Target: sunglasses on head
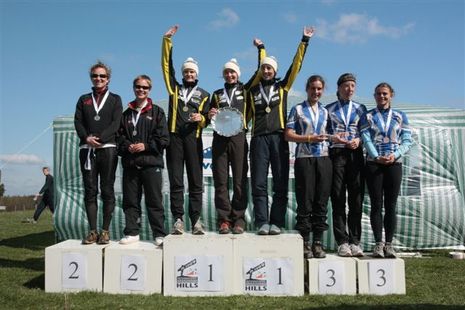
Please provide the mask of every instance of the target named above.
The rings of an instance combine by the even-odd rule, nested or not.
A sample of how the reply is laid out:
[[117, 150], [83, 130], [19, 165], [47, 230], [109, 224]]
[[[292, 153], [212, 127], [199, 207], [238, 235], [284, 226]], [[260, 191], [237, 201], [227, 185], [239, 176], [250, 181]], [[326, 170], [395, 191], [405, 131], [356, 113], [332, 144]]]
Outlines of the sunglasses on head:
[[106, 78], [109, 77], [105, 74], [91, 74], [91, 77], [94, 78]]
[[147, 90], [151, 88], [148, 86], [139, 85], [135, 85], [134, 88], [136, 89], [140, 89]]

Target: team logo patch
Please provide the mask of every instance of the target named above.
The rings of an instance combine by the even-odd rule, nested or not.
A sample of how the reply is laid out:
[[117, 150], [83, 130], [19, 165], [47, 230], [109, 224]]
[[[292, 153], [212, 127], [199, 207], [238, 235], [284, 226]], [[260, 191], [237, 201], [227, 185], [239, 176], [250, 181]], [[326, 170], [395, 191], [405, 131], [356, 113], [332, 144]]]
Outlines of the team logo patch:
[[176, 287], [179, 288], [198, 288], [198, 278], [197, 269], [196, 267], [197, 261], [196, 259], [192, 259], [179, 267], [176, 271], [180, 274], [176, 277]]
[[264, 261], [259, 264], [249, 269], [245, 274], [249, 277], [245, 279], [245, 291], [266, 291], [267, 289], [267, 281], [266, 272], [262, 270], [266, 266], [265, 261]]

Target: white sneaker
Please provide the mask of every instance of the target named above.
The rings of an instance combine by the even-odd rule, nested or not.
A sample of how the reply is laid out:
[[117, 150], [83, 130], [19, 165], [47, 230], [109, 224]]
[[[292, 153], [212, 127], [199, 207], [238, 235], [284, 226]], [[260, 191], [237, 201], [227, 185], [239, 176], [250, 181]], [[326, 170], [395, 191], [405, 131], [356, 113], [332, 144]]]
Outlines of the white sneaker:
[[270, 225], [268, 224], [265, 224], [261, 225], [261, 226], [257, 232], [258, 235], [268, 235], [270, 230]]
[[351, 257], [352, 255], [352, 253], [348, 243], [342, 243], [338, 248], [338, 255], [342, 257]]
[[140, 240], [139, 235], [133, 236], [128, 235], [124, 237], [119, 241], [119, 245], [120, 244], [126, 245], [138, 242]]
[[362, 248], [361, 249], [360, 245], [354, 244], [350, 244], [351, 255], [354, 257], [363, 257], [364, 255]]
[[154, 241], [154, 244], [157, 246], [161, 246], [163, 245], [164, 237], [156, 237]]
[[173, 226], [172, 234], [179, 235], [184, 233], [184, 224], [183, 222], [179, 217], [175, 222]]
[[200, 219], [199, 218], [193, 227], [192, 232], [193, 235], [204, 235], [205, 233], [204, 227]]
[[269, 233], [271, 235], [277, 235], [281, 234], [281, 229], [276, 225], [272, 224], [270, 228]]
[[386, 242], [385, 246], [384, 247], [384, 256], [387, 258], [396, 258], [397, 256], [397, 255], [391, 243]]
[[384, 258], [384, 243], [382, 242], [377, 242], [375, 245], [374, 249], [373, 247], [373, 252], [372, 256], [376, 258]]

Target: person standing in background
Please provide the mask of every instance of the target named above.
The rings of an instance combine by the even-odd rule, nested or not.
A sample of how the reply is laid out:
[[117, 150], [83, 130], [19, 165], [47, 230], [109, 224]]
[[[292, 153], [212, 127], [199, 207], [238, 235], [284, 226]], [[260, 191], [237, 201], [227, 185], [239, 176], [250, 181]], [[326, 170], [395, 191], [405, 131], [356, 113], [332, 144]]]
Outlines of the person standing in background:
[[[365, 114], [361, 120], [361, 133], [364, 145], [367, 151], [366, 178], [371, 204], [370, 220], [376, 244], [373, 249], [373, 257], [379, 257], [396, 258], [396, 253], [392, 245], [397, 221], [396, 206], [402, 179], [402, 158], [410, 150], [412, 143], [411, 130], [407, 116], [401, 111], [392, 109], [392, 99], [395, 93], [393, 88], [388, 83], [382, 82], [375, 87], [374, 96], [377, 106]], [[383, 225], [385, 232], [385, 244], [382, 237]], [[384, 222], [382, 211], [384, 201]]]
[[[80, 150], [79, 157], [84, 186], [84, 201], [90, 230], [81, 243], [86, 244], [92, 244], [96, 242], [100, 244], [108, 244], [110, 240], [109, 229], [115, 205], [114, 183], [117, 164], [116, 134], [120, 125], [122, 113], [122, 102], [120, 96], [109, 91], [108, 87], [111, 77], [111, 69], [105, 64], [99, 61], [90, 68], [90, 78], [93, 85], [92, 92], [81, 96], [77, 102], [74, 120], [75, 129], [80, 140]], [[99, 184], [103, 203], [103, 224], [100, 232], [97, 231], [97, 212], [98, 208], [97, 197]]]
[[[364, 180], [363, 176], [364, 158], [359, 129], [359, 120], [366, 111], [365, 106], [352, 100], [356, 87], [356, 77], [351, 73], [345, 73], [340, 76], [337, 82], [338, 88], [337, 95], [339, 100], [326, 106], [329, 114], [329, 134], [333, 135], [330, 147], [330, 156], [333, 167], [333, 175], [331, 197], [334, 236], [338, 245], [338, 255], [344, 257], [360, 257], [364, 255], [360, 245], [362, 209], [364, 193]], [[346, 190], [348, 195], [349, 212], [346, 217]]]
[[53, 177], [50, 173], [49, 167], [43, 167], [42, 170], [43, 173], [46, 178], [45, 183], [39, 192], [34, 196], [34, 201], [38, 201], [39, 197], [42, 197], [36, 208], [33, 216], [32, 223], [36, 223], [38, 220], [41, 214], [47, 206], [53, 215], [54, 211], [54, 186]]
[[129, 244], [139, 241], [139, 225], [138, 221], [141, 213], [141, 205], [140, 207], [142, 188], [144, 194], [147, 213], [155, 245], [160, 246], [166, 234], [164, 228], [164, 212], [162, 190], [162, 171], [164, 167], [163, 156], [164, 151], [169, 143], [169, 134], [163, 109], [153, 103], [149, 95], [152, 88], [152, 81], [148, 75], [140, 75], [133, 80], [133, 89], [136, 99], [130, 103], [123, 114], [118, 141], [119, 153], [122, 157], [123, 173], [123, 207], [126, 223], [124, 231], [125, 237], [120, 240], [119, 244]]
[[192, 225], [192, 234], [201, 235], [206, 232], [200, 218], [202, 207], [203, 181], [203, 154], [202, 131], [206, 124], [209, 107], [209, 93], [198, 86], [198, 80], [199, 68], [197, 62], [189, 56], [181, 67], [183, 79], [181, 84], [176, 79], [172, 59], [172, 37], [177, 31], [179, 27], [175, 24], [163, 35], [161, 66], [165, 84], [169, 96], [168, 129], [170, 133], [170, 143], [167, 149], [167, 162], [170, 185], [170, 198], [171, 210], [174, 220], [172, 234], [184, 234], [184, 165], [186, 166], [189, 192], [189, 215]]

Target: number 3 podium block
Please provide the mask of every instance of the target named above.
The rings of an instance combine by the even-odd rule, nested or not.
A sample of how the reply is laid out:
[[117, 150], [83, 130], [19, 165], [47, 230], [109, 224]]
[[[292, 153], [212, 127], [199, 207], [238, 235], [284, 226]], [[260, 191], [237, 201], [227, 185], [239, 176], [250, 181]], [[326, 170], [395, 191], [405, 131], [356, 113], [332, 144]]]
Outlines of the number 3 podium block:
[[96, 291], [102, 291], [102, 282], [103, 250], [107, 245], [82, 245], [80, 240], [67, 240], [49, 247], [45, 248], [45, 292], [75, 292], [87, 290]]
[[397, 294], [406, 294], [405, 277], [405, 268], [404, 261], [398, 258], [394, 259], [377, 259], [368, 257], [366, 258], [355, 259], [357, 262], [359, 289], [359, 294], [372, 294], [376, 295]]
[[146, 294], [161, 293], [162, 277], [162, 268], [163, 250], [155, 246], [152, 242], [143, 241], [132, 244], [126, 245], [121, 245], [116, 242], [112, 242], [111, 245], [105, 248], [104, 279], [103, 291], [107, 293], [126, 294], [132, 293], [139, 294]]
[[308, 259], [309, 294], [333, 294], [354, 295], [357, 293], [356, 284], [356, 260], [349, 258], [344, 258], [331, 254], [327, 254], [326, 258], [322, 259]]
[[163, 248], [163, 257], [164, 265], [163, 267], [164, 295], [171, 296], [224, 296], [233, 294], [233, 250], [232, 241], [231, 236], [208, 233], [205, 235], [193, 235], [189, 234], [177, 235], [169, 235], [165, 237]]
[[235, 294], [269, 295], [276, 296], [302, 296], [304, 292], [303, 245], [302, 237], [298, 234], [284, 234], [273, 236], [260, 236], [249, 233], [233, 236], [234, 256]]

